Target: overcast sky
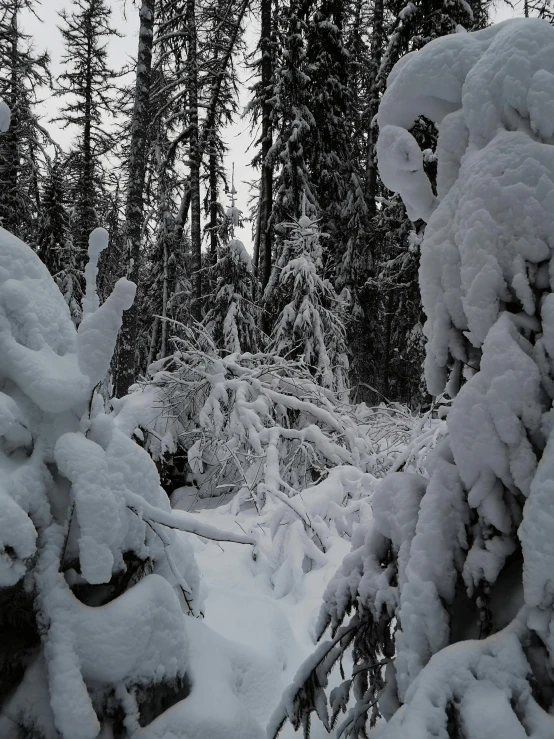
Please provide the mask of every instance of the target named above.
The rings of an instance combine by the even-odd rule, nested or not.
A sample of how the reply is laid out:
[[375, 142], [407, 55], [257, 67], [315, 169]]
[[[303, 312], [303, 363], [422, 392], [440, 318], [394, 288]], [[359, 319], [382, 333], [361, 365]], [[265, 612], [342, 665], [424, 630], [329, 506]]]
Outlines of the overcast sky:
[[[71, 10], [71, 0], [43, 0], [38, 10], [40, 21], [32, 17], [27, 17], [24, 22], [25, 29], [35, 40], [37, 49], [42, 50], [46, 49], [50, 54], [52, 63], [51, 67], [54, 78], [62, 72], [61, 57], [63, 53], [63, 42], [58, 26], [60, 22], [58, 12], [63, 9]], [[237, 205], [247, 215], [249, 189], [245, 182], [256, 179], [257, 173], [248, 165], [254, 153], [252, 149], [248, 150], [252, 143], [252, 135], [249, 130], [248, 120], [238, 119], [227, 128], [225, 136], [229, 149], [229, 156], [226, 164], [230, 176], [231, 164], [235, 163], [235, 186], [238, 192]], [[128, 0], [124, 4], [121, 0], [107, 1], [112, 9], [112, 25], [122, 34], [122, 38], [111, 39], [109, 45], [109, 62], [113, 69], [119, 69], [136, 57], [138, 40], [138, 11], [136, 6]], [[48, 98], [42, 107], [43, 122], [49, 129], [53, 138], [65, 148], [69, 147], [72, 135], [71, 131], [62, 131], [57, 124], [49, 122], [56, 115], [60, 101], [56, 98]], [[500, 0], [494, 15], [496, 22], [522, 13], [517, 9], [513, 9]], [[236, 235], [243, 240], [248, 250], [252, 250], [252, 233], [251, 224], [247, 224], [245, 228], [238, 230]], [[247, 34], [255, 44], [253, 28], [256, 24], [251, 18], [247, 26]], [[243, 107], [248, 99], [249, 93], [244, 85], [240, 102]], [[221, 198], [225, 207], [228, 202], [228, 198], [222, 194]], [[246, 72], [242, 75], [246, 80]]]

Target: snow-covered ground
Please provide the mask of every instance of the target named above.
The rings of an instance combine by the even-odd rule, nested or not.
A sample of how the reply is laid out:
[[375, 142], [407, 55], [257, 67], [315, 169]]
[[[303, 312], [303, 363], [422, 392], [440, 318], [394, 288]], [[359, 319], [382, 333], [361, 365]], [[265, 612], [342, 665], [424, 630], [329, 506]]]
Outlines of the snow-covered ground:
[[[277, 600], [267, 574], [253, 560], [251, 547], [229, 542], [213, 542], [190, 537], [207, 592], [204, 623], [228, 641], [226, 648], [235, 646], [250, 664], [243, 684], [235, 685], [236, 692], [264, 728], [281, 698], [282, 692], [291, 683], [299, 665], [315, 650], [314, 628], [325, 587], [350, 549], [350, 543], [336, 535], [327, 553], [328, 563], [305, 574], [301, 594], [291, 593]], [[241, 533], [250, 529], [256, 515], [254, 509], [243, 510], [236, 515], [226, 512], [223, 499], [201, 499], [197, 497], [195, 488], [185, 487], [174, 492], [172, 502], [176, 509], [195, 512], [199, 520], [225, 530]], [[330, 736], [315, 718], [310, 735], [314, 739], [322, 739]], [[284, 739], [301, 735], [301, 730], [296, 735], [290, 724], [286, 724], [280, 736]], [[260, 537], [270, 537], [269, 531], [259, 528]]]

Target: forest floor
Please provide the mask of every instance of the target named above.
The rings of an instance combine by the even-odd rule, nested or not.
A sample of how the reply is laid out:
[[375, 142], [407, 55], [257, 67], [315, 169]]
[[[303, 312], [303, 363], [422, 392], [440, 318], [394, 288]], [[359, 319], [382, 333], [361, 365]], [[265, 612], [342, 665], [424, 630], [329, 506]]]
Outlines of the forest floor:
[[[204, 623], [215, 632], [239, 648], [242, 654], [251, 655], [251, 664], [256, 664], [257, 679], [248, 678], [249, 685], [237, 686], [242, 702], [247, 704], [261, 726], [265, 727], [271, 715], [279, 703], [283, 691], [291, 682], [301, 662], [314, 651], [315, 643], [314, 629], [325, 587], [350, 549], [350, 543], [337, 535], [327, 553], [328, 563], [324, 566], [306, 573], [302, 581], [301, 592], [291, 593], [277, 600], [267, 574], [253, 559], [251, 548], [240, 544], [201, 540], [197, 537], [190, 537], [206, 590], [205, 614]], [[174, 508], [195, 513], [205, 522], [227, 531], [249, 530], [257, 513], [253, 510], [243, 510], [237, 515], [224, 511], [224, 499], [199, 499], [194, 488], [181, 488], [172, 494]], [[311, 739], [328, 739], [329, 735], [318, 721], [314, 721], [310, 735]], [[297, 734], [288, 723], [279, 736], [285, 739], [301, 736], [301, 729]], [[260, 537], [269, 536], [269, 531], [260, 528]], [[349, 672], [349, 665], [344, 665], [345, 673]]]

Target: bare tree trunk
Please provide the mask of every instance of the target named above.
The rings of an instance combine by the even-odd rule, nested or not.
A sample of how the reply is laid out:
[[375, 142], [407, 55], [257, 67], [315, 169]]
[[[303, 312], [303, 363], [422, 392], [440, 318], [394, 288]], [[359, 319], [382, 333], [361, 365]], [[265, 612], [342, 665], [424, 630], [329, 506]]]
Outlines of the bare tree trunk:
[[163, 252], [163, 277], [162, 300], [162, 310], [161, 333], [160, 358], [166, 357], [167, 353], [167, 315], [169, 288], [169, 256], [168, 252], [167, 241], [164, 241]]
[[260, 237], [259, 256], [262, 287], [265, 288], [270, 278], [272, 263], [272, 238], [270, 221], [272, 212], [273, 166], [268, 161], [268, 157], [272, 144], [271, 106], [269, 89], [272, 81], [273, 71], [271, 38], [272, 34], [272, 0], [261, 0], [261, 40], [260, 44], [262, 56], [261, 67], [262, 103], [261, 159], [262, 163], [260, 195], [260, 218], [259, 231]]
[[18, 23], [19, 4], [16, 2], [13, 7], [11, 20], [10, 71], [9, 96], [6, 101], [10, 105], [11, 115], [11, 122], [8, 131], [2, 135], [3, 155], [0, 164], [0, 175], [2, 191], [2, 207], [0, 211], [0, 225], [4, 228], [17, 236], [22, 237], [23, 235], [20, 231], [20, 214], [17, 206], [19, 178], [20, 146], [20, 112], [19, 89], [19, 55], [18, 40], [19, 36]]
[[213, 267], [216, 264], [218, 256], [217, 249], [218, 244], [217, 231], [218, 198], [217, 175], [217, 157], [214, 144], [212, 141], [212, 149], [210, 153], [209, 171], [210, 209], [210, 263]]
[[[202, 157], [205, 149], [205, 144], [215, 124], [222, 86], [226, 71], [232, 57], [242, 21], [250, 0], [242, 0], [237, 16], [237, 20], [221, 58], [219, 70], [212, 85], [206, 113], [199, 136], [199, 147], [200, 157]], [[190, 185], [185, 190], [175, 223], [177, 241], [182, 241], [184, 226], [187, 220], [192, 198]]]
[[[131, 135], [129, 165], [129, 180], [126, 198], [125, 217], [125, 236], [127, 277], [136, 283], [139, 289], [139, 272], [141, 253], [140, 246], [143, 223], [143, 194], [146, 170], [147, 140], [147, 133], [149, 121], [149, 107], [155, 0], [141, 0], [139, 42], [136, 72], [135, 97], [131, 125]], [[135, 351], [137, 332], [138, 300], [124, 315], [122, 331], [121, 331], [114, 385], [116, 397], [121, 397], [127, 393], [135, 378]]]
[[201, 320], [202, 312], [201, 300], [202, 296], [201, 263], [201, 210], [200, 187], [200, 150], [198, 112], [198, 68], [197, 47], [196, 10], [195, 0], [187, 0], [187, 21], [188, 43], [187, 72], [188, 112], [189, 140], [190, 195], [191, 211], [191, 244], [193, 296], [192, 314], [197, 321]]
[[160, 320], [158, 316], [155, 316], [154, 322], [153, 324], [151, 337], [148, 357], [147, 362], [147, 368], [154, 361], [155, 355], [155, 349], [157, 341], [157, 337], [159, 321]]
[[384, 0], [375, 0], [371, 49], [370, 84], [370, 97], [367, 115], [369, 123], [366, 157], [366, 199], [370, 217], [374, 216], [376, 212], [376, 204], [378, 175], [375, 151], [378, 133], [374, 120], [379, 106], [379, 73], [381, 64], [384, 39]]
[[[256, 217], [256, 226], [254, 238], [253, 255], [253, 266], [254, 274], [259, 278], [259, 262], [260, 240], [260, 208], [258, 205], [258, 211]], [[260, 186], [261, 188], [261, 181]]]

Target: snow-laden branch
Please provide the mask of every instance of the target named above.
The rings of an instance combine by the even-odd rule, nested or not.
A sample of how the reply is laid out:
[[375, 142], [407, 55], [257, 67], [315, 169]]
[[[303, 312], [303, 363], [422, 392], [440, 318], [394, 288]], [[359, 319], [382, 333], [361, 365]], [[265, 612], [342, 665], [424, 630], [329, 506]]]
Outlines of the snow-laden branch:
[[128, 506], [139, 513], [145, 521], [157, 523], [170, 528], [182, 531], [215, 541], [224, 541], [243, 544], [255, 544], [256, 540], [252, 537], [231, 532], [223, 531], [201, 521], [196, 517], [180, 511], [166, 511], [151, 505], [141, 497], [129, 491], [125, 491], [125, 499]]

